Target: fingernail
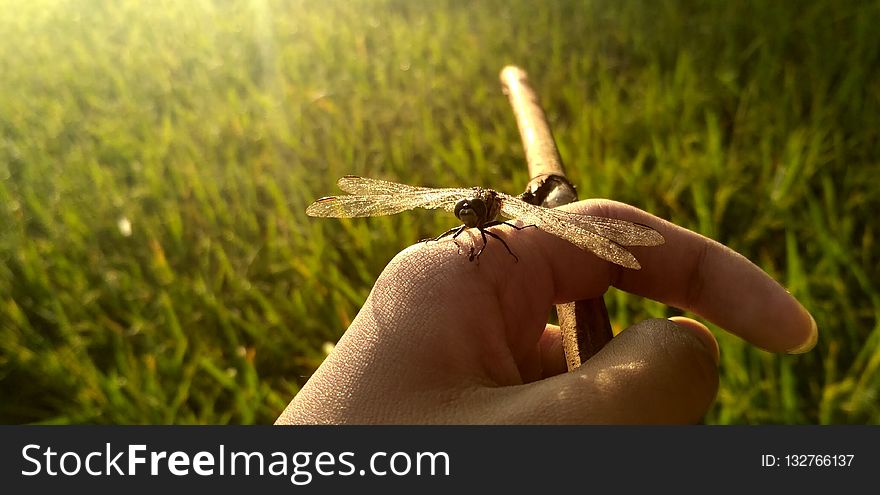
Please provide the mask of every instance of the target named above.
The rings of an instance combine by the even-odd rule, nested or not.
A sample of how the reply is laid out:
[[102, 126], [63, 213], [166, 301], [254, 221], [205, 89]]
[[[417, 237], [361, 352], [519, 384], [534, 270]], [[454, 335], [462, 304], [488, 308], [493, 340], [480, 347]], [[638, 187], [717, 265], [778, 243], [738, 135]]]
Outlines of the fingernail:
[[709, 329], [701, 323], [695, 320], [686, 317], [678, 316], [674, 316], [667, 319], [677, 324], [689, 327], [695, 330], [699, 330], [704, 344], [713, 352], [713, 356], [716, 364], [720, 363], [720, 350], [717, 341]]
[[809, 351], [816, 345], [818, 338], [818, 329], [817, 324], [815, 320], [811, 314], [807, 313], [810, 319], [811, 325], [811, 331], [810, 335], [806, 341], [802, 344], [794, 348], [787, 351], [790, 354], [801, 354]]

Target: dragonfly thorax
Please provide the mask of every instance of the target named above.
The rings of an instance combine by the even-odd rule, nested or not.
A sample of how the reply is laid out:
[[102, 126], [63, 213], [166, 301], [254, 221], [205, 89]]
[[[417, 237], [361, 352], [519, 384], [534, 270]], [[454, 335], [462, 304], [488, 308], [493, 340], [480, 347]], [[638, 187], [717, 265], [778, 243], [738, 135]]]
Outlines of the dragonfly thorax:
[[481, 226], [495, 219], [499, 211], [499, 201], [493, 191], [480, 189], [476, 189], [474, 197], [464, 198], [456, 203], [453, 211], [456, 217], [460, 219], [467, 227], [471, 228]]

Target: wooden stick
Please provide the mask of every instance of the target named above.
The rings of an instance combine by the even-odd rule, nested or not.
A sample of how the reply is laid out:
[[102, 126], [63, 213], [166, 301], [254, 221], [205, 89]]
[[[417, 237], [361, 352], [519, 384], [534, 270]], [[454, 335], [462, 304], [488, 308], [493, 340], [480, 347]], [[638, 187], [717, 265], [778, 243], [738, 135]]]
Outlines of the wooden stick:
[[[530, 203], [552, 208], [578, 200], [575, 188], [565, 177], [562, 162], [543, 110], [534, 91], [529, 84], [526, 72], [515, 66], [507, 66], [500, 73], [502, 88], [508, 97], [517, 121], [525, 152], [531, 179], [521, 198]], [[556, 306], [560, 324], [568, 371], [573, 370], [603, 347], [613, 336], [607, 311], [603, 299], [599, 297]]]

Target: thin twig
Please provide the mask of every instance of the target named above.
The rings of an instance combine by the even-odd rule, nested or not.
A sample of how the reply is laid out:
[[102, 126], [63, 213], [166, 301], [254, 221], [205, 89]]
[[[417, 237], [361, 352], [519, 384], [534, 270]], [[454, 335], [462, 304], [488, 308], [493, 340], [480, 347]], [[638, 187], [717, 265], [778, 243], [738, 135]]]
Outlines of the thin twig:
[[[500, 73], [503, 90], [508, 97], [517, 121], [527, 160], [531, 180], [521, 198], [530, 203], [552, 208], [578, 200], [575, 188], [565, 177], [561, 159], [544, 112], [539, 103], [536, 94], [529, 84], [526, 72], [516, 66], [507, 66]], [[607, 311], [603, 299], [599, 297], [556, 306], [559, 319], [568, 370], [573, 370], [603, 347], [613, 336]]]

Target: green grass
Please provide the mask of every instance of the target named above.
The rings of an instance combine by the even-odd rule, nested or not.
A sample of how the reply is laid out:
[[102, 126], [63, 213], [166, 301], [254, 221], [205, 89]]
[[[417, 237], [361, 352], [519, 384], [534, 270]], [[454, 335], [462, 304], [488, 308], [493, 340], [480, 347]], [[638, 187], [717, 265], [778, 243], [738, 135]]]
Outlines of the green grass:
[[[880, 179], [880, 3], [820, 0], [815, 2], [615, 1], [554, 2], [262, 1], [113, 2], [32, 0], [0, 2], [0, 307], [0, 421], [60, 423], [244, 423], [272, 421], [323, 358], [322, 344], [335, 341], [353, 318], [385, 262], [406, 245], [451, 226], [453, 220], [429, 211], [369, 220], [335, 221], [308, 219], [303, 208], [316, 197], [333, 192], [335, 177], [356, 174], [436, 186], [483, 185], [517, 193], [528, 179], [514, 121], [497, 79], [503, 65], [514, 62], [528, 70], [547, 111], [568, 171], [584, 197], [613, 197], [717, 239], [748, 256], [793, 292], [815, 315], [821, 331], [819, 346], [804, 356], [766, 354], [713, 327], [722, 347], [721, 390], [708, 423], [880, 423], [880, 251], [877, 244]], [[646, 316], [674, 315], [678, 311], [617, 293], [605, 299], [618, 327]]]

